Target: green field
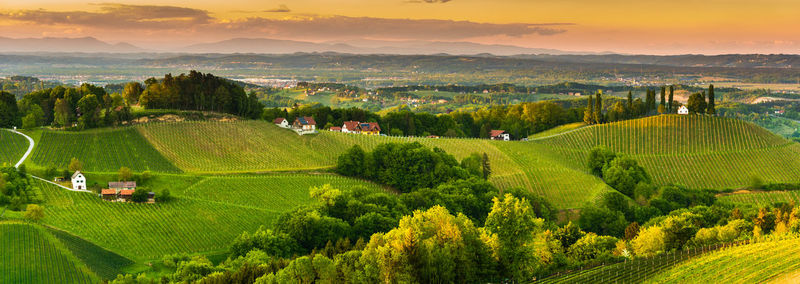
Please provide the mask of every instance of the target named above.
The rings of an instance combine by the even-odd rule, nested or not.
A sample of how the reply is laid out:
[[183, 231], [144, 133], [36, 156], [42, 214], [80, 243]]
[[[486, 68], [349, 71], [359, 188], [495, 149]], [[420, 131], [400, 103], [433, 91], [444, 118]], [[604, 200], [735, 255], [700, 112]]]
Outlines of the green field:
[[23, 223], [7, 222], [0, 222], [0, 283], [98, 283], [101, 279], [91, 272], [79, 259], [72, 255], [68, 249], [44, 229], [38, 226]]
[[781, 279], [782, 275], [796, 273], [800, 268], [800, 239], [789, 239], [791, 240], [771, 241], [727, 248], [722, 250], [695, 258], [663, 271], [647, 280], [651, 283], [684, 283], [688, 282], [699, 283], [759, 283], [771, 280]]
[[528, 137], [530, 139], [540, 139], [547, 138], [564, 133], [576, 130], [576, 129], [587, 126], [584, 122], [575, 122], [577, 123], [572, 123], [559, 126], [540, 132], [534, 134]]
[[0, 145], [3, 145], [0, 148], [0, 166], [4, 165], [12, 166], [18, 162], [22, 157], [27, 149], [28, 149], [29, 143], [23, 136], [12, 132], [0, 129]]
[[117, 172], [121, 166], [127, 167], [137, 172], [150, 171], [175, 173], [180, 171], [167, 160], [157, 151], [133, 128], [122, 128], [120, 129], [109, 129], [91, 130], [79, 132], [51, 131], [43, 131], [30, 158], [33, 164], [40, 167], [55, 167], [59, 169], [66, 169], [72, 156], [78, 159], [83, 163], [84, 171], [103, 172]]
[[[361, 185], [379, 189], [365, 182], [332, 176], [304, 175], [275, 175], [259, 177], [227, 178], [209, 177], [187, 190], [185, 195], [180, 191], [174, 190], [175, 200], [168, 203], [145, 204], [125, 203], [112, 203], [103, 201], [95, 194], [68, 191], [37, 180], [36, 185], [42, 188], [45, 197], [46, 215], [43, 223], [61, 229], [129, 259], [140, 261], [157, 259], [167, 254], [178, 253], [214, 253], [226, 250], [233, 239], [243, 232], [254, 231], [261, 226], [270, 226], [278, 215], [296, 205], [312, 202], [308, 197], [309, 186], [319, 186], [328, 183], [343, 187]], [[288, 197], [299, 197], [290, 205], [281, 201]], [[298, 181], [307, 177], [308, 181]], [[213, 198], [205, 195], [213, 193]]]
[[680, 184], [695, 188], [734, 188], [748, 185], [751, 176], [756, 175], [768, 182], [786, 182], [793, 183], [800, 180], [800, 145], [786, 140], [750, 123], [728, 118], [701, 116], [662, 115], [658, 116], [588, 127], [563, 135], [540, 141], [560, 154], [575, 167], [582, 167], [589, 150], [596, 145], [604, 145], [616, 151], [630, 155], [639, 161], [647, 170], [657, 184]]

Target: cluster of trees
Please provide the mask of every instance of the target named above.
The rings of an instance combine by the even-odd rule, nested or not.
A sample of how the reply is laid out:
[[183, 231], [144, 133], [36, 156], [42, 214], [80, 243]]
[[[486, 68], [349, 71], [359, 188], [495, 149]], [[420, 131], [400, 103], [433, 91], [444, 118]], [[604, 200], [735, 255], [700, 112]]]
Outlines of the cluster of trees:
[[713, 85], [709, 85], [708, 94], [707, 96], [705, 91], [699, 93], [695, 93], [690, 96], [687, 103], [687, 107], [690, 113], [695, 114], [703, 114], [716, 115], [716, 109], [714, 87]]
[[18, 168], [10, 167], [0, 168], [0, 207], [9, 208], [7, 209], [18, 211], [25, 209], [27, 204], [38, 203], [42, 201], [39, 188], [33, 186], [28, 176], [24, 164]]
[[166, 74], [164, 78], [160, 80], [151, 77], [145, 81], [145, 87], [139, 98], [139, 104], [148, 109], [173, 109], [207, 111], [227, 113], [250, 118], [257, 118], [262, 114], [264, 106], [254, 94], [247, 95], [242, 87], [226, 79], [209, 74], [204, 74], [193, 70], [188, 73], [174, 77], [170, 74]]
[[[70, 128], [74, 126], [80, 129], [117, 125], [132, 118], [129, 110], [122, 95], [116, 93], [108, 94], [103, 88], [88, 84], [84, 84], [79, 87], [73, 88], [60, 86], [28, 93], [19, 101], [14, 102], [15, 106], [11, 106], [11, 102], [4, 103], [0, 102], [0, 109], [5, 108], [12, 109], [16, 107], [17, 111], [5, 113], [9, 118], [4, 118], [0, 113], [0, 126], [10, 127], [9, 122], [13, 123], [12, 125], [24, 128], [30, 128], [51, 125], [55, 127], [65, 127]], [[0, 97], [3, 97], [3, 102], [7, 99], [5, 94], [0, 93]]]

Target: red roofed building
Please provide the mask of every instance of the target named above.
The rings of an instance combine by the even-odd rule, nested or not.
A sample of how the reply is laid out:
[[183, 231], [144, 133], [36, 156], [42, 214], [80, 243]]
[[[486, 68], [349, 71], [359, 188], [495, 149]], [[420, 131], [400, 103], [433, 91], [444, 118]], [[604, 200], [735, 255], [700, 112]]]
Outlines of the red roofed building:
[[381, 130], [378, 124], [379, 123], [370, 122], [372, 123], [361, 123], [359, 124], [360, 132], [361, 134], [374, 135], [379, 135]]
[[316, 123], [313, 117], [297, 117], [292, 126], [293, 128], [297, 130], [308, 131], [315, 131], [316, 129]]
[[503, 130], [491, 130], [490, 135], [490, 139], [495, 140], [511, 141], [510, 140], [510, 134], [509, 134]]
[[330, 131], [340, 132], [342, 131], [342, 127], [330, 127], [329, 130]]
[[101, 191], [101, 195], [103, 199], [109, 201], [113, 201], [117, 199], [117, 191], [113, 189], [104, 189]]
[[289, 121], [282, 117], [278, 117], [280, 118], [276, 118], [273, 122], [278, 126], [284, 128], [289, 128], [290, 124], [289, 126]]
[[357, 121], [345, 121], [341, 129], [342, 133], [360, 133], [359, 122]]
[[124, 200], [125, 201], [130, 201], [133, 194], [135, 190], [121, 190], [119, 193], [119, 198]]

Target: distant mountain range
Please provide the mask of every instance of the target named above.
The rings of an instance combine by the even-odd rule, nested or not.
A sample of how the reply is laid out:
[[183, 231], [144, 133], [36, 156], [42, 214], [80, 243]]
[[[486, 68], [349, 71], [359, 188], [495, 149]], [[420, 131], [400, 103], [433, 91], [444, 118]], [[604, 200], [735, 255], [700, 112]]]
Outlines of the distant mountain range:
[[0, 52], [78, 52], [95, 53], [99, 52], [106, 53], [126, 53], [145, 52], [145, 50], [128, 43], [122, 43], [112, 44], [104, 42], [92, 37], [74, 38], [55, 38], [51, 37], [39, 38], [12, 38], [0, 37]]

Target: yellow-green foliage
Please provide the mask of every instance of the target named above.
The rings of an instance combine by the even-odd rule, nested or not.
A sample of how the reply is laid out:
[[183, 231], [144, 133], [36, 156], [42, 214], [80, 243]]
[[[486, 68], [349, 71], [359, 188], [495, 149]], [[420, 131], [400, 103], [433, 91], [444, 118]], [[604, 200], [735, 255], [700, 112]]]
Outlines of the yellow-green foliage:
[[727, 248], [691, 259], [670, 269], [665, 270], [651, 278], [646, 282], [658, 283], [758, 283], [778, 278], [782, 275], [800, 270], [800, 239], [795, 239], [771, 241]]
[[44, 229], [35, 225], [11, 222], [0, 222], [0, 283], [97, 283], [101, 280], [95, 275], [55, 238]]

